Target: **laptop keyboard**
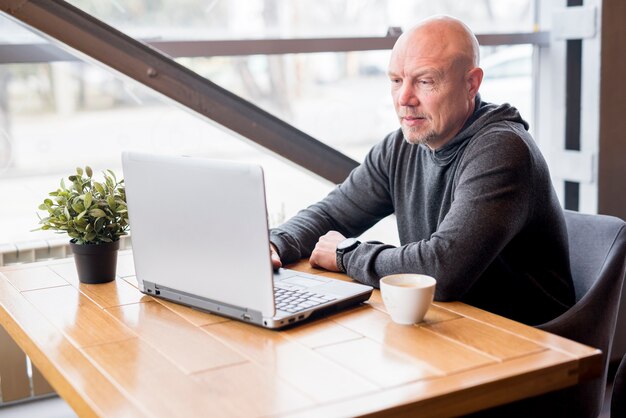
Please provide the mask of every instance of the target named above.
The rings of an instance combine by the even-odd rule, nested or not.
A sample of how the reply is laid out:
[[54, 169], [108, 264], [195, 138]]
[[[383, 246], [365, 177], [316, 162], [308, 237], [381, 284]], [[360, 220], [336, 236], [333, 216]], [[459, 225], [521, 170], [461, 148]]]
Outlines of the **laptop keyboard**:
[[327, 295], [323, 295], [282, 284], [281, 287], [274, 287], [276, 309], [292, 313], [304, 310], [335, 300], [337, 298]]

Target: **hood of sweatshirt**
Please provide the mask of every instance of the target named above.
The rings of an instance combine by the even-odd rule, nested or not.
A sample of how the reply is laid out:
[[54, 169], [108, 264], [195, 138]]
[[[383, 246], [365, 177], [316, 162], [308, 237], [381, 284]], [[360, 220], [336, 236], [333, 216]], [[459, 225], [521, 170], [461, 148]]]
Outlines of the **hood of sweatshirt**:
[[453, 138], [445, 145], [437, 150], [433, 151], [423, 145], [420, 145], [429, 150], [434, 162], [440, 165], [445, 165], [454, 159], [458, 153], [463, 151], [468, 142], [475, 134], [486, 126], [491, 124], [503, 122], [512, 122], [521, 124], [526, 131], [529, 127], [527, 122], [523, 120], [518, 110], [514, 107], [507, 103], [500, 105], [484, 102], [478, 93], [475, 99], [475, 108], [474, 112], [457, 135]]

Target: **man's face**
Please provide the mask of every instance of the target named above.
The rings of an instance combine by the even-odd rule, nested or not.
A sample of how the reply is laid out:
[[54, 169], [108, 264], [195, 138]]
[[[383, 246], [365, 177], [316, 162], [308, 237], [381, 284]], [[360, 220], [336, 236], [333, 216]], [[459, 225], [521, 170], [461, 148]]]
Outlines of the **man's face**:
[[389, 75], [394, 106], [406, 141], [413, 144], [424, 144], [435, 150], [444, 145], [458, 133], [473, 110], [473, 101], [468, 93], [468, 84], [466, 80], [466, 67], [452, 57], [440, 48], [419, 47], [414, 43], [393, 51], [389, 67]]

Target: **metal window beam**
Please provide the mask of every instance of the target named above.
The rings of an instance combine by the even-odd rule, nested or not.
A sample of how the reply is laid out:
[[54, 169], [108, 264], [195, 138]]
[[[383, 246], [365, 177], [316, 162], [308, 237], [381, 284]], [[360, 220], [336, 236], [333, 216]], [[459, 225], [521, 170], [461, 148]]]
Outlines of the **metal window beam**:
[[530, 44], [540, 46], [549, 46], [550, 44], [551, 35], [549, 31], [536, 31], [538, 32], [518, 33], [486, 34], [477, 34], [476, 36], [481, 46], [517, 45], [522, 44]]
[[[238, 55], [306, 53], [387, 50], [392, 48], [399, 35], [388, 35], [383, 37], [311, 38], [273, 39], [223, 40], [177, 41], [149, 40], [145, 42], [169, 55], [175, 57], [233, 56]], [[493, 34], [481, 34], [477, 35], [480, 45], [487, 46], [525, 44], [548, 45], [550, 41], [550, 32], [534, 32], [532, 33]]]
[[245, 100], [233, 94], [174, 61], [157, 50], [118, 31], [69, 4], [59, 0], [5, 0], [0, 3], [0, 10], [70, 47], [141, 83], [209, 119], [334, 183], [341, 183], [358, 163], [352, 159]]
[[[202, 40], [154, 41], [148, 40], [142, 41], [172, 58], [185, 57], [242, 56], [261, 54], [267, 55], [276, 54], [359, 51], [372, 50], [390, 50], [398, 37], [382, 37], [380, 38], [338, 38], [316, 39], [261, 39], [239, 40]], [[76, 61], [77, 57], [52, 44], [34, 44], [0, 44], [0, 63], [29, 63], [59, 61]]]
[[[198, 57], [281, 54], [304, 53], [388, 50], [392, 48], [398, 36], [379, 37], [275, 39], [221, 40], [192, 40], [174, 41], [160, 40], [156, 41], [146, 40], [145, 43], [174, 58], [181, 57]], [[34, 63], [78, 60], [77, 57], [52, 44], [34, 44], [0, 44], [0, 64], [17, 63]], [[550, 32], [534, 32], [532, 33], [497, 34], [481, 34], [477, 35], [480, 44], [484, 46], [531, 44], [542, 46], [550, 44]]]

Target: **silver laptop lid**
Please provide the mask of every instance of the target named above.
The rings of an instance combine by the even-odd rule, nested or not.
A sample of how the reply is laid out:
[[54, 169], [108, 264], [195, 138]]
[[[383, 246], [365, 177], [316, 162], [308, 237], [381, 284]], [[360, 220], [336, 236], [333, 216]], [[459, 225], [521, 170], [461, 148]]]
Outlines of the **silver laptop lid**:
[[199, 158], [151, 155], [137, 152], [124, 152], [122, 156], [124, 178], [126, 189], [136, 274], [142, 290], [144, 281], [228, 304], [261, 312], [263, 316], [272, 317], [275, 313], [272, 282], [273, 272], [269, 255], [269, 244], [263, 173], [261, 166]]

